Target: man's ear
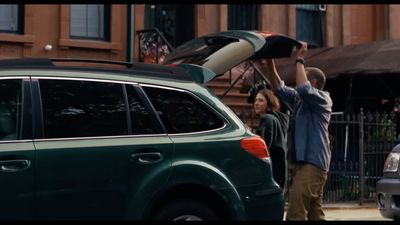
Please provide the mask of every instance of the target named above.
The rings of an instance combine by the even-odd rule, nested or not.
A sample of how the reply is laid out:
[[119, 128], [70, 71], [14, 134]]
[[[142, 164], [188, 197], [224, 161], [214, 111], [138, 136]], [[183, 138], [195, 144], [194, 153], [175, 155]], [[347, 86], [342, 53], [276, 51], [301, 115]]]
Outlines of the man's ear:
[[316, 87], [317, 83], [317, 80], [315, 79], [311, 79], [310, 82], [313, 87]]

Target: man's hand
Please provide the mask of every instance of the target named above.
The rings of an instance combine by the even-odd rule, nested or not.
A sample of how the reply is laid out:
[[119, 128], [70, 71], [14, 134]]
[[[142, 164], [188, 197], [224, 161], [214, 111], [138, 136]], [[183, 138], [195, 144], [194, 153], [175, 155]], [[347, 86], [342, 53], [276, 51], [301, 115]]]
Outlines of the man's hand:
[[297, 59], [304, 59], [306, 52], [308, 51], [308, 47], [306, 42], [304, 42], [300, 41], [300, 43], [303, 45], [296, 51], [297, 53]]

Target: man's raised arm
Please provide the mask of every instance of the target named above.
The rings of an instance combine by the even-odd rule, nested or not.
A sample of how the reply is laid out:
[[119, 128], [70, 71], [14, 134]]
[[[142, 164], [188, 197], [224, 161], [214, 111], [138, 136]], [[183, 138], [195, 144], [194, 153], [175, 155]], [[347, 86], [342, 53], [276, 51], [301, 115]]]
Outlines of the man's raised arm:
[[296, 65], [296, 87], [304, 85], [308, 80], [306, 74], [304, 66], [304, 60], [305, 54], [307, 51], [307, 43], [305, 42], [300, 42], [302, 45], [296, 52], [297, 52]]
[[272, 88], [272, 89], [275, 93], [277, 89], [281, 83], [282, 80], [281, 80], [280, 76], [277, 71], [273, 59], [265, 59], [267, 60], [268, 70], [268, 74], [267, 74], [270, 79], [271, 84]]

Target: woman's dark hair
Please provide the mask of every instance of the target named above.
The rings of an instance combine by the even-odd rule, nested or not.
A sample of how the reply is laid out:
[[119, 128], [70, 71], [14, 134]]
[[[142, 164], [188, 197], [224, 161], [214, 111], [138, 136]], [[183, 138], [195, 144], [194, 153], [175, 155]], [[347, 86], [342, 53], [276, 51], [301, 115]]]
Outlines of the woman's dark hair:
[[262, 89], [257, 92], [257, 94], [259, 93], [263, 95], [266, 99], [268, 104], [269, 110], [267, 108], [267, 111], [273, 112], [281, 110], [280, 109], [280, 104], [279, 100], [271, 90], [267, 89]]
[[254, 85], [252, 85], [252, 86], [249, 91], [248, 90], [249, 96], [247, 102], [253, 104], [256, 96], [259, 91], [263, 89], [271, 89], [265, 81], [260, 81], [262, 82], [258, 82]]

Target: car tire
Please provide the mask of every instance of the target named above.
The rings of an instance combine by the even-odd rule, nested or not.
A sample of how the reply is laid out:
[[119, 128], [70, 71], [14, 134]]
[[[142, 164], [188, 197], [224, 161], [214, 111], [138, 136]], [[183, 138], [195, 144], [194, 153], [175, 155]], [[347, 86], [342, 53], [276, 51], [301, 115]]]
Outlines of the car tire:
[[162, 207], [154, 217], [155, 220], [183, 221], [193, 221], [200, 220], [198, 221], [204, 220], [202, 221], [211, 220], [218, 220], [218, 216], [205, 204], [201, 202], [195, 200], [187, 199], [182, 199], [180, 200], [175, 200], [170, 202]]

